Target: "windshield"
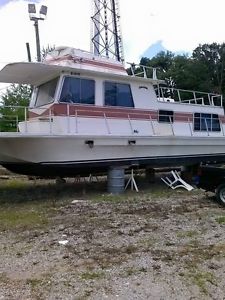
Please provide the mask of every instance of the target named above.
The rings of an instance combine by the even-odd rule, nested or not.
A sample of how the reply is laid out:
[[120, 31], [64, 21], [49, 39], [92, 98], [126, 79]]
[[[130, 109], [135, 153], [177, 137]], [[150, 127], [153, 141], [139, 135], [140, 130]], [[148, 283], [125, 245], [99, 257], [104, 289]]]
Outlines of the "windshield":
[[42, 106], [47, 104], [53, 102], [56, 88], [58, 80], [58, 78], [56, 78], [43, 84], [38, 87], [37, 88], [37, 96], [35, 106]]

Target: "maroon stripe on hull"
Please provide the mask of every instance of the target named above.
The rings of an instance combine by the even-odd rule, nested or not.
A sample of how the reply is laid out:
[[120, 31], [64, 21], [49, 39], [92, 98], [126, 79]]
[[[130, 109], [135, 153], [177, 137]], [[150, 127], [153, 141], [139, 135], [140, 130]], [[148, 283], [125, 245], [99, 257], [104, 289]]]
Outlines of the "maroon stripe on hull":
[[[151, 110], [147, 110], [131, 108], [120, 107], [120, 108], [116, 107], [85, 105], [70, 104], [66, 104], [60, 103], [62, 104], [52, 104], [50, 108], [48, 108], [40, 114], [35, 113], [35, 109], [29, 110], [29, 119], [40, 117], [56, 116], [75, 116], [80, 117], [107, 118], [123, 119], [142, 120], [158, 120], [158, 111]], [[174, 112], [174, 122], [193, 122], [193, 113]], [[225, 116], [219, 116], [220, 122], [225, 124]]]

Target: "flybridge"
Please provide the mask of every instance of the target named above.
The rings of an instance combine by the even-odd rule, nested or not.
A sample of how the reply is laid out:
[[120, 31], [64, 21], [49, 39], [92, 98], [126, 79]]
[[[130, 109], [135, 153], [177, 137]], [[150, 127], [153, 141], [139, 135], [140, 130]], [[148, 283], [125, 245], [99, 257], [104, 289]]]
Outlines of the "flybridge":
[[113, 59], [92, 54], [92, 53], [78, 49], [67, 47], [58, 47], [53, 51], [46, 56], [44, 63], [51, 65], [65, 66], [75, 68], [79, 68], [85, 70], [93, 70], [103, 72], [112, 72], [112, 71], [116, 74], [127, 75], [127, 73], [122, 62], [117, 61]]

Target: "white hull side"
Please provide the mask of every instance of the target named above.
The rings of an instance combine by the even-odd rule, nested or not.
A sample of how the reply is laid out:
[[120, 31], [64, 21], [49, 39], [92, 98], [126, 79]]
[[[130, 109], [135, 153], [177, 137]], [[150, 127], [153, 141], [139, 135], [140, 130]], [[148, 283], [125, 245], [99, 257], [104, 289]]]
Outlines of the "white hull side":
[[[0, 137], [0, 163], [61, 163], [109, 160], [119, 160], [137, 158], [151, 158], [188, 156], [220, 155], [225, 155], [225, 137], [179, 137], [175, 136], [165, 137], [116, 137], [82, 136], [55, 136], [51, 135], [43, 136], [13, 134]], [[86, 141], [94, 141], [93, 147], [88, 145]], [[135, 140], [136, 144], [131, 145]]]

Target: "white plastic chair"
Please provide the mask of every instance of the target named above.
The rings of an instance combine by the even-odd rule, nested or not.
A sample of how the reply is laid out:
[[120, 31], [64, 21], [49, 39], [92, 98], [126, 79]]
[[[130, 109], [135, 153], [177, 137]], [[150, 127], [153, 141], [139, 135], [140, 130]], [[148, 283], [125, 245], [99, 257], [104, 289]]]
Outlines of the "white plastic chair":
[[171, 171], [171, 178], [168, 177], [162, 178], [161, 179], [166, 185], [173, 189], [180, 188], [184, 188], [189, 191], [193, 190], [194, 188], [189, 184], [182, 179], [177, 171], [175, 170], [176, 171]]

